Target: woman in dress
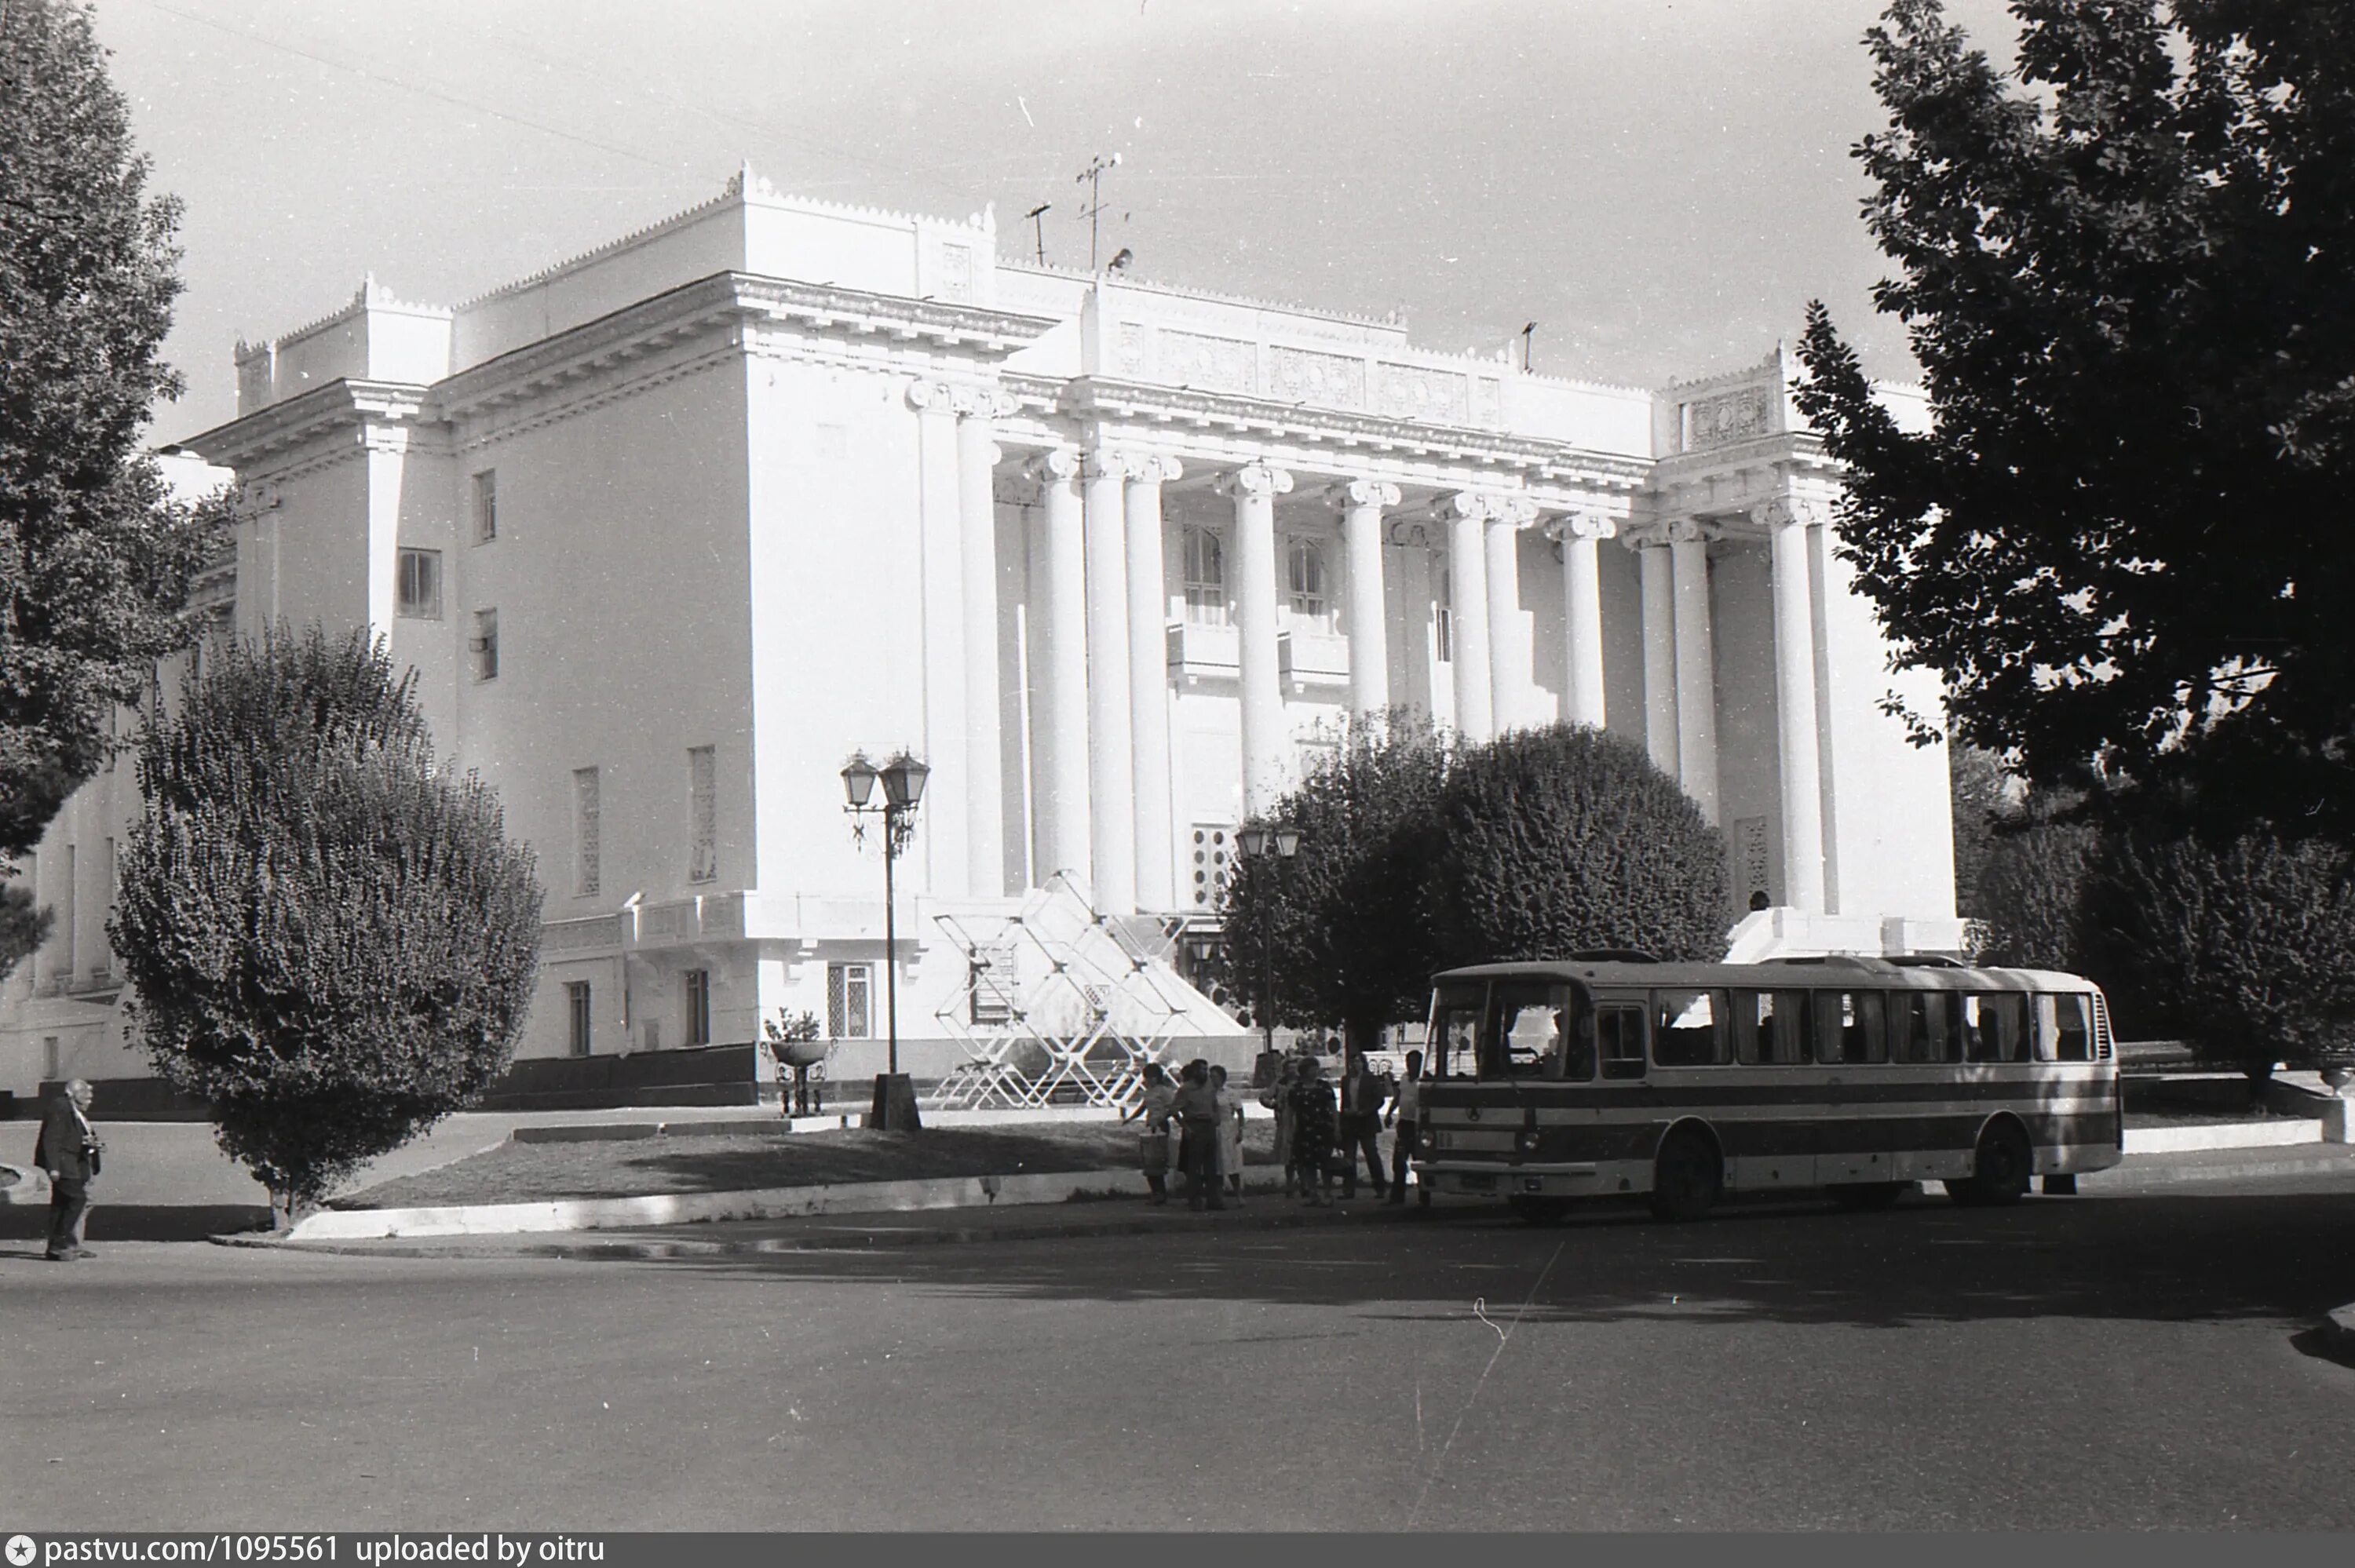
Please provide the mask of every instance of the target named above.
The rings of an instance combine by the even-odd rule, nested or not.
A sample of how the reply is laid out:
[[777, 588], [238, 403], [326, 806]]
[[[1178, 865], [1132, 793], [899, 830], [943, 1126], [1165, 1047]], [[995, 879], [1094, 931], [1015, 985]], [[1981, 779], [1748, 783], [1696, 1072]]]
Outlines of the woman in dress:
[[1297, 1196], [1296, 1181], [1291, 1165], [1293, 1115], [1289, 1098], [1296, 1071], [1296, 1058], [1288, 1054], [1280, 1062], [1274, 1083], [1259, 1097], [1261, 1105], [1274, 1113], [1274, 1161], [1284, 1176], [1286, 1196]]
[[1307, 1202], [1330, 1206], [1333, 1201], [1328, 1186], [1337, 1136], [1337, 1103], [1331, 1084], [1324, 1078], [1322, 1063], [1313, 1056], [1305, 1060], [1291, 1090], [1294, 1121], [1291, 1150], [1293, 1167]]
[[1138, 1105], [1121, 1116], [1124, 1124], [1142, 1118], [1146, 1130], [1140, 1143], [1141, 1169], [1149, 1187], [1153, 1204], [1167, 1203], [1167, 1179], [1168, 1165], [1169, 1124], [1177, 1090], [1158, 1063], [1147, 1062], [1143, 1070], [1144, 1093]]
[[1230, 1201], [1239, 1206], [1241, 1202], [1244, 1113], [1241, 1096], [1229, 1088], [1229, 1072], [1223, 1065], [1213, 1065], [1209, 1071], [1217, 1105], [1217, 1128], [1218, 1170]]

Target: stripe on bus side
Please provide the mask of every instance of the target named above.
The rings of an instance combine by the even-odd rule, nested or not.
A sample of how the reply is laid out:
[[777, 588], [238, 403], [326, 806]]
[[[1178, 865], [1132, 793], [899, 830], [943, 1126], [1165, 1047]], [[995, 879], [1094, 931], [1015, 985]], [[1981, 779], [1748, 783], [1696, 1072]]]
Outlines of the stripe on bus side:
[[[1973, 1150], [1990, 1109], [1975, 1109], [1849, 1118], [1750, 1116], [1693, 1118], [1708, 1123], [1727, 1159]], [[1434, 1122], [1438, 1158], [1490, 1157], [1504, 1164], [1650, 1159], [1674, 1118], [1648, 1116], [1574, 1125], [1543, 1125], [1525, 1156], [1516, 1154], [1520, 1133], [1511, 1128], [1475, 1129]], [[2117, 1124], [2115, 1107], [2106, 1105], [2070, 1115], [2030, 1109], [2014, 1111], [2039, 1149], [2074, 1145], [2114, 1147]]]

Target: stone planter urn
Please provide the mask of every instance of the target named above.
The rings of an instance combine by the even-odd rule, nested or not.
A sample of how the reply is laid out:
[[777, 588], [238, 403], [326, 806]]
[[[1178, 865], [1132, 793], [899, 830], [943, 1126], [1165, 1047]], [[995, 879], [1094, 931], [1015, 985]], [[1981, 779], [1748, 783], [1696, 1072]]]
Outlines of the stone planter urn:
[[2338, 1064], [2323, 1067], [2320, 1072], [2321, 1080], [2332, 1092], [2344, 1097], [2347, 1086], [2355, 1079], [2355, 1065]]

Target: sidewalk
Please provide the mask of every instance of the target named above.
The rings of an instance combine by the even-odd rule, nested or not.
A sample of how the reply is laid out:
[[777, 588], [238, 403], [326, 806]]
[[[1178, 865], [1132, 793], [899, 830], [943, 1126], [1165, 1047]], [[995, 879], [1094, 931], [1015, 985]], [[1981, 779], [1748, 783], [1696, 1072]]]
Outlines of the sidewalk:
[[[585, 1259], [645, 1259], [717, 1257], [805, 1251], [869, 1251], [930, 1245], [1080, 1238], [1200, 1230], [1266, 1230], [1342, 1224], [1445, 1223], [1452, 1218], [1497, 1216], [1497, 1206], [1457, 1202], [1391, 1207], [1367, 1197], [1325, 1208], [1309, 1207], [1273, 1188], [1224, 1213], [1196, 1214], [1179, 1202], [1152, 1207], [1137, 1197], [986, 1208], [935, 1208], [860, 1214], [831, 1214], [579, 1231], [445, 1236], [281, 1241], [259, 1235], [215, 1238], [229, 1245], [385, 1257], [547, 1257]], [[2109, 1197], [2220, 1181], [2328, 1175], [2344, 1178], [2355, 1192], [2355, 1148], [2303, 1146], [2281, 1150], [2212, 1150], [2190, 1154], [2129, 1156], [2119, 1167], [2079, 1178], [2082, 1196]], [[1806, 1202], [1774, 1194], [1774, 1202]]]

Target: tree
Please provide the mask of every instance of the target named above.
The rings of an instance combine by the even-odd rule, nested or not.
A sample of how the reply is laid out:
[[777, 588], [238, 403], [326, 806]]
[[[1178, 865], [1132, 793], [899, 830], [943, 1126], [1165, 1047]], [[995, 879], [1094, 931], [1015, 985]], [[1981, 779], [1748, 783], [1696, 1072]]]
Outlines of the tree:
[[1891, 127], [1856, 147], [1873, 186], [1864, 217], [1898, 275], [1875, 288], [1877, 308], [1903, 321], [1926, 387], [1932, 428], [1908, 434], [1879, 402], [1820, 302], [1809, 307], [1797, 402], [1849, 475], [1837, 528], [1901, 663], [1940, 671], [1961, 739], [2004, 751], [2038, 784], [2076, 787], [2095, 768], [2122, 789], [2190, 777], [2220, 818], [2273, 817], [2287, 832], [2355, 832], [2355, 560], [2334, 527], [2355, 469], [2355, 9], [2280, 0], [2014, 0], [2021, 28], [2015, 89], [1929, 0], [1896, 0], [1867, 38]]
[[2348, 850], [2317, 838], [2284, 842], [2263, 824], [2221, 849], [2190, 836], [2160, 840], [2137, 832], [2118, 836], [2099, 897], [2099, 914], [2130, 985], [2145, 991], [2185, 1034], [2202, 1059], [2244, 1072], [2260, 1086], [2278, 1060], [2300, 1066], [2355, 1063], [2355, 896]]
[[1447, 745], [1426, 726], [1399, 710], [1354, 732], [1341, 748], [1284, 799], [1273, 816], [1301, 833], [1295, 857], [1243, 857], [1228, 885], [1221, 911], [1226, 938], [1221, 981], [1231, 994], [1249, 999], [1256, 1017], [1267, 1018], [1272, 957], [1275, 1015], [1289, 1025], [1339, 1022], [1350, 1045], [1369, 1049], [1383, 1026], [1421, 1018], [1429, 1005], [1428, 978], [1434, 966], [1431, 927], [1421, 908], [1425, 849], [1448, 766]]
[[1439, 965], [1561, 957], [1580, 949], [1639, 948], [1662, 959], [1710, 961], [1723, 959], [1730, 925], [1722, 840], [1694, 802], [1633, 743], [1587, 726], [1518, 730], [1462, 752], [1448, 776], [1429, 856], [1424, 898], [1435, 928]]
[[2010, 780], [1995, 754], [1979, 747], [1957, 745], [1949, 747], [1950, 803], [1957, 914], [1967, 919], [1984, 919], [1989, 912], [1977, 902], [1981, 872], [1995, 851], [1995, 833], [2012, 808]]
[[[149, 164], [131, 148], [127, 106], [108, 80], [87, 7], [59, 0], [10, 0], [0, 7], [0, 858], [30, 852], [60, 806], [108, 756], [111, 709], [138, 701], [158, 658], [186, 645], [192, 630], [182, 616], [192, 570], [218, 547], [222, 510], [171, 504], [155, 467], [136, 453], [153, 404], [176, 395], [181, 382], [157, 357], [176, 292], [176, 201], [143, 195]], [[0, 887], [1, 922], [20, 940], [35, 917], [22, 890]], [[22, 953], [0, 941], [0, 973]]]
[[210, 1104], [219, 1145], [263, 1181], [288, 1222], [365, 1160], [396, 1148], [476, 1095], [506, 1068], [534, 984], [541, 899], [529, 851], [506, 842], [496, 799], [479, 779], [437, 773], [410, 673], [396, 679], [383, 645], [357, 633], [336, 641], [315, 628], [227, 648], [188, 683], [180, 713], [152, 726], [141, 741], [138, 777], [146, 809], [123, 853], [110, 937], [136, 993], [133, 1018], [159, 1076]]

